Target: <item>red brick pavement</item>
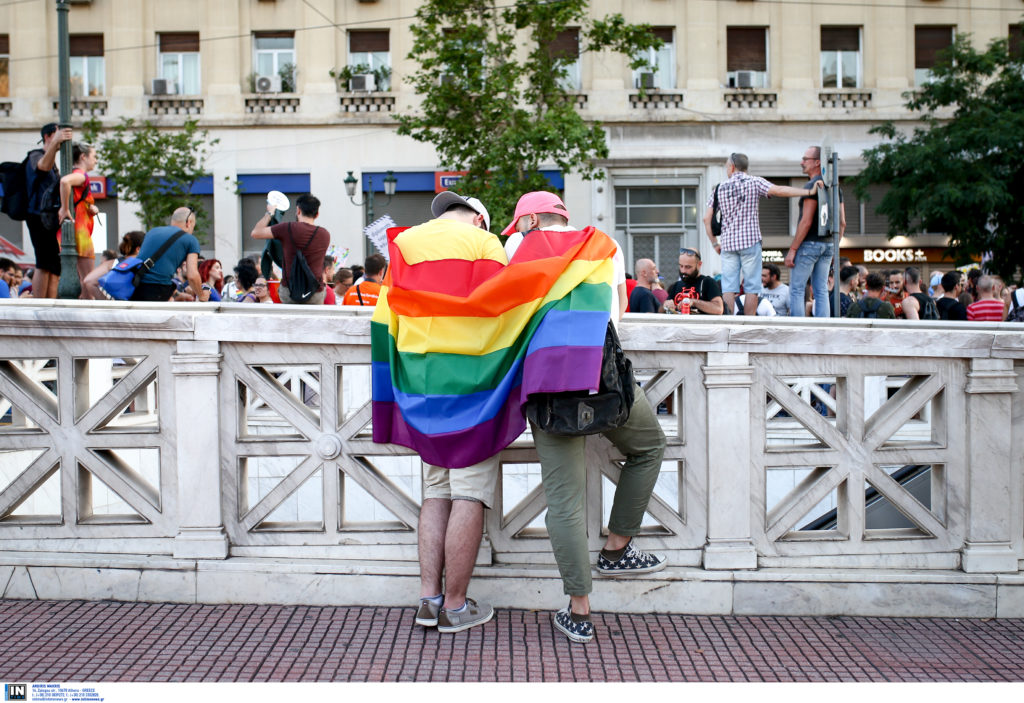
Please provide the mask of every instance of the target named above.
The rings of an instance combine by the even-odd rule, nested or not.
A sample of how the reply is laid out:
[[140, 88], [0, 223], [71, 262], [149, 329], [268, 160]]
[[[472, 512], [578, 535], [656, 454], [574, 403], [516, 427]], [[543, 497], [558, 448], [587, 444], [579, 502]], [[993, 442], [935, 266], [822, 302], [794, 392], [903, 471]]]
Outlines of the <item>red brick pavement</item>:
[[596, 640], [588, 645], [573, 644], [551, 627], [551, 613], [500, 609], [491, 623], [451, 636], [413, 625], [413, 608], [240, 605], [200, 605], [0, 600], [0, 679], [41, 682], [316, 681], [480, 681], [484, 682], [617, 681], [629, 682], [744, 681], [1011, 681], [1024, 682], [1024, 620], [920, 619], [853, 617], [761, 617], [595, 614]]

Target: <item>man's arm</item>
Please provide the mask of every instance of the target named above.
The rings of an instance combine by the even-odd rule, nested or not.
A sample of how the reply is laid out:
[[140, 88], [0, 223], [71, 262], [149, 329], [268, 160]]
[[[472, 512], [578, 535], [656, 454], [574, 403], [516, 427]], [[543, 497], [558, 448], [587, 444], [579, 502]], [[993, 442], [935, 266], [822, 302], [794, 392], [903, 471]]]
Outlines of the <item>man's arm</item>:
[[273, 233], [269, 225], [269, 221], [275, 209], [273, 205], [268, 204], [266, 212], [256, 224], [251, 232], [251, 237], [255, 239], [267, 240], [274, 238]]
[[64, 141], [72, 140], [72, 129], [70, 127], [57, 130], [45, 150], [43, 155], [37, 163], [36, 167], [38, 171], [47, 172], [51, 171], [54, 167], [56, 162], [56, 156], [59, 152], [60, 146]]
[[841, 239], [844, 236], [846, 227], [845, 204], [840, 200], [839, 207], [840, 218], [839, 227], [839, 233]]
[[913, 295], [908, 295], [902, 302], [902, 310], [906, 319], [911, 320], [919, 320], [920, 318], [919, 314], [920, 304], [918, 300]]
[[186, 277], [189, 282], [189, 286], [196, 294], [196, 300], [203, 302], [209, 301], [210, 292], [203, 289], [202, 282], [198, 270], [198, 254], [194, 253], [188, 253], [186, 259]]
[[691, 299], [690, 304], [702, 313], [710, 315], [724, 315], [724, 302], [722, 296], [717, 296], [708, 301], [697, 299]]
[[706, 233], [710, 241], [716, 252], [721, 253], [720, 245], [712, 231], [711, 225], [713, 217], [713, 207], [709, 206], [706, 210], [703, 220]]
[[626, 291], [626, 286], [625, 281], [617, 285], [618, 297], [618, 319], [620, 322], [626, 310], [628, 299]]
[[767, 195], [773, 197], [802, 197], [815, 193], [822, 185], [822, 181], [815, 181], [814, 185], [811, 189], [777, 185], [773, 184], [767, 191]]
[[785, 258], [785, 265], [792, 269], [795, 265], [795, 256], [796, 252], [809, 232], [814, 221], [817, 204], [812, 198], [803, 203], [803, 209], [794, 240]]

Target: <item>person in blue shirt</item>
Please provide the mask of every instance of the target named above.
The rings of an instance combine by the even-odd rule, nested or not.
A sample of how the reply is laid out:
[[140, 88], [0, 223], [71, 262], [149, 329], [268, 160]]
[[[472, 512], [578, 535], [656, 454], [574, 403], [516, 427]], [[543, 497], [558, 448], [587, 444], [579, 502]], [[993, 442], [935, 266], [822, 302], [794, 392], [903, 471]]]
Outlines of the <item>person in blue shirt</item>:
[[199, 242], [192, 233], [196, 224], [196, 214], [190, 207], [180, 207], [175, 210], [171, 217], [169, 226], [156, 227], [147, 232], [138, 256], [141, 260], [145, 261], [154, 256], [164, 243], [168, 239], [180, 231], [184, 232], [167, 250], [159, 259], [155, 260], [152, 267], [142, 278], [131, 299], [135, 301], [169, 301], [177, 288], [172, 280], [178, 267], [184, 262], [188, 283], [193, 291], [199, 291], [197, 300], [204, 302], [209, 301], [209, 291], [204, 290], [198, 269], [198, 259], [200, 251]]
[[7, 258], [0, 258], [0, 298], [10, 298], [19, 296], [17, 292], [11, 292], [17, 290], [16, 276], [17, 266], [14, 261]]

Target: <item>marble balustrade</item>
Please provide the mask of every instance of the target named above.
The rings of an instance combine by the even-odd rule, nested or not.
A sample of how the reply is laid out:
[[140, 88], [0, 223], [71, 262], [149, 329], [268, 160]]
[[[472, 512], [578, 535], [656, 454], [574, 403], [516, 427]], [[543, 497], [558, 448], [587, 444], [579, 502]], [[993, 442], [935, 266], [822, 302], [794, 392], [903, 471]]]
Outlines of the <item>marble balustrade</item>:
[[[182, 599], [178, 588], [224, 588], [235, 569], [323, 570], [359, 578], [372, 574], [415, 575], [420, 460], [405, 448], [372, 443], [369, 398], [369, 318], [360, 311], [280, 307], [12, 301], [0, 306], [0, 594], [50, 593], [37, 583], [54, 569], [101, 565], [137, 575], [136, 589], [152, 580], [146, 598]], [[622, 340], [669, 439], [664, 464], [642, 531], [643, 546], [669, 554], [673, 567], [709, 580], [773, 579], [774, 570], [799, 571], [828, 589], [858, 573], [978, 574], [980, 579], [1024, 578], [1024, 330], [1019, 325], [872, 321], [707, 319], [630, 315], [621, 326]], [[502, 453], [502, 477], [479, 557], [480, 573], [551, 574], [554, 565], [544, 528], [544, 497], [532, 438], [526, 433]], [[588, 440], [588, 522], [592, 549], [599, 549], [621, 458], [601, 437]]]

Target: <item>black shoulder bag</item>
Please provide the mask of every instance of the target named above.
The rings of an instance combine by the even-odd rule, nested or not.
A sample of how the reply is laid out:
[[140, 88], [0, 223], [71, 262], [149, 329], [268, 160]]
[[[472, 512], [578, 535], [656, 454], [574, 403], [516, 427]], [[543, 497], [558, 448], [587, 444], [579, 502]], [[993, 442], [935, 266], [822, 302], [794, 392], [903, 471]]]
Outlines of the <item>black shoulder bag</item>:
[[632, 365], [623, 350], [614, 326], [609, 319], [604, 343], [599, 390], [595, 395], [584, 391], [575, 391], [559, 393], [532, 393], [523, 407], [524, 415], [540, 429], [551, 434], [573, 436], [597, 434], [622, 426], [627, 422], [635, 396], [636, 383], [632, 371]]

